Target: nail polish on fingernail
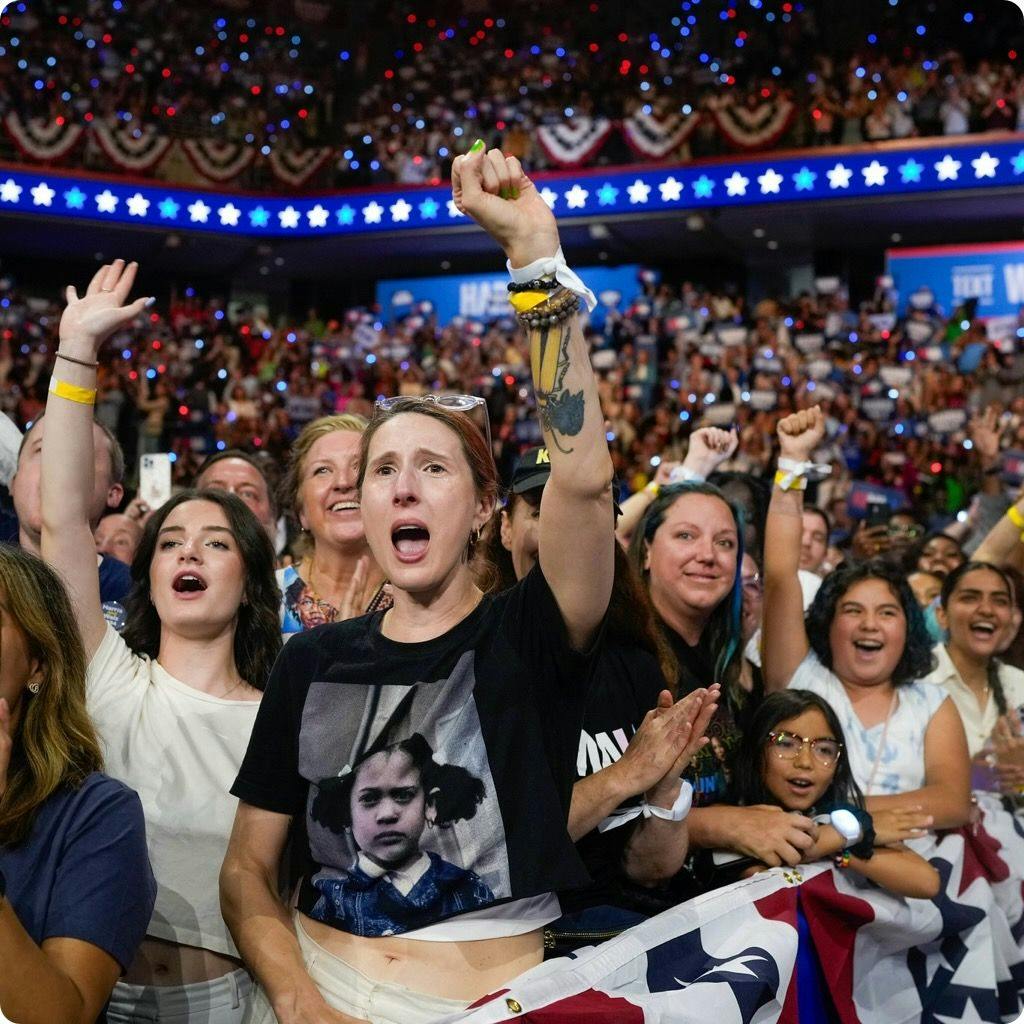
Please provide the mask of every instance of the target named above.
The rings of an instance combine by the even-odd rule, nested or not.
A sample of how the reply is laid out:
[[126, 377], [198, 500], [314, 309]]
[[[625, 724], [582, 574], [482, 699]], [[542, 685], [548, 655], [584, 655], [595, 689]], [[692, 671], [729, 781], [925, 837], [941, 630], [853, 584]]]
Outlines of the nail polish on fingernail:
[[482, 151], [485, 147], [485, 142], [481, 139], [477, 139], [470, 148], [469, 153], [476, 153]]
[[519, 191], [514, 188], [511, 189], [510, 198], [514, 200], [519, 199]]
[[508, 200], [511, 194], [509, 189], [501, 188], [499, 194], [500, 198], [504, 200]]
[[151, 296], [147, 298], [144, 304], [146, 308], [152, 307], [156, 302], [156, 298]]

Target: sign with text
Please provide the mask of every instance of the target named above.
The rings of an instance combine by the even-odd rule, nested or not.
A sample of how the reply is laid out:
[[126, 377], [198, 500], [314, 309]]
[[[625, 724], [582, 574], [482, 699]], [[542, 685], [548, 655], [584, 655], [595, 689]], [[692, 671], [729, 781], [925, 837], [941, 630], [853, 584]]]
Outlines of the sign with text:
[[972, 245], [887, 250], [887, 271], [892, 277], [903, 302], [914, 292], [924, 287], [933, 291], [937, 304], [948, 314], [968, 300], [977, 299], [977, 316], [985, 318], [1015, 314], [1024, 304], [1024, 243], [1010, 242]]

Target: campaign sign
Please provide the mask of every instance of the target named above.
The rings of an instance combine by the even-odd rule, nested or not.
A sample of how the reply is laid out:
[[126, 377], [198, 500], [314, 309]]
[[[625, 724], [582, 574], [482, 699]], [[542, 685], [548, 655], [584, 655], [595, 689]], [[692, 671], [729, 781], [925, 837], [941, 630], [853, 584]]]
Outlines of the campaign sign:
[[[510, 316], [507, 272], [499, 271], [490, 273], [382, 280], [377, 283], [376, 300], [384, 319], [391, 321], [399, 319], [423, 302], [430, 302], [441, 323], [446, 323], [457, 317], [489, 321], [497, 318]], [[620, 296], [619, 306], [631, 303], [640, 289], [639, 275], [642, 269], [637, 265], [625, 265], [616, 267], [587, 267], [573, 268], [595, 294], [616, 293]], [[590, 323], [598, 327], [603, 324], [608, 307], [599, 302], [590, 316]]]
[[930, 290], [939, 306], [949, 314], [968, 299], [977, 299], [977, 315], [984, 318], [1016, 314], [1024, 302], [1024, 243], [1008, 242], [973, 245], [891, 249], [886, 253], [888, 271], [903, 299], [920, 290]]
[[847, 507], [851, 518], [862, 519], [866, 515], [869, 505], [878, 504], [885, 504], [894, 512], [906, 507], [907, 503], [906, 495], [900, 490], [881, 486], [863, 481], [856, 481], [852, 484], [848, 497]]

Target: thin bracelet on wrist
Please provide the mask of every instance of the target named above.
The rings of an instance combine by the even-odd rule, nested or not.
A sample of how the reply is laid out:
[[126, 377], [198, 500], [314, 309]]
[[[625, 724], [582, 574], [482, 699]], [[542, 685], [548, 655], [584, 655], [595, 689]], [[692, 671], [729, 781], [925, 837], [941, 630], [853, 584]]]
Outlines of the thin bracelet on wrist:
[[68, 355], [58, 350], [56, 354], [56, 357], [75, 364], [88, 368], [98, 368], [98, 361], [89, 361]]

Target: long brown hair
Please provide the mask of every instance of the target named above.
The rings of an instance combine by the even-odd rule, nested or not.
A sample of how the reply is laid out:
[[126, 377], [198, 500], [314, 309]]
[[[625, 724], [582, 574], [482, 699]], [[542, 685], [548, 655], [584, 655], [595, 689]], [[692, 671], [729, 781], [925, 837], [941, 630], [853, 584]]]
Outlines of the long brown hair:
[[0, 544], [0, 614], [11, 619], [26, 639], [30, 656], [40, 662], [43, 674], [37, 694], [26, 690], [22, 698], [22, 709], [13, 737], [13, 751], [7, 774], [7, 785], [0, 798], [0, 846], [14, 847], [27, 837], [40, 807], [61, 787], [78, 787], [88, 775], [102, 768], [102, 756], [95, 730], [86, 710], [85, 695], [86, 657], [68, 596], [57, 574], [39, 558], [15, 547]]

